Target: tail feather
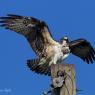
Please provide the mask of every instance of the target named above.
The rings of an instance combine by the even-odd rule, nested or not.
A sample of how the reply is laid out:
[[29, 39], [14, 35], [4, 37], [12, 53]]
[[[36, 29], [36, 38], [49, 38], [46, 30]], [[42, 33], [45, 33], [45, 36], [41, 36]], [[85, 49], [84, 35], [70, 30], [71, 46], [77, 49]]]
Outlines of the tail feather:
[[49, 75], [50, 66], [46, 63], [38, 66], [37, 65], [37, 69], [35, 69], [35, 72], [40, 74]]
[[50, 68], [47, 68], [47, 69], [44, 74], [47, 75], [48, 74], [49, 76], [50, 72]]
[[32, 71], [36, 69], [34, 68], [36, 68], [38, 64], [38, 60], [36, 59], [37, 60], [34, 59], [32, 60], [27, 60], [27, 65]]
[[28, 60], [27, 63], [27, 65], [30, 69], [31, 70], [39, 74], [49, 75], [50, 77], [50, 71], [49, 60], [45, 62], [47, 63], [41, 64], [39, 65], [40, 60], [38, 59], [31, 59], [33, 60]]
[[49, 75], [50, 69], [49, 62], [51, 61], [48, 59], [45, 64], [39, 66], [42, 66], [40, 67], [41, 69], [41, 73], [47, 75]]

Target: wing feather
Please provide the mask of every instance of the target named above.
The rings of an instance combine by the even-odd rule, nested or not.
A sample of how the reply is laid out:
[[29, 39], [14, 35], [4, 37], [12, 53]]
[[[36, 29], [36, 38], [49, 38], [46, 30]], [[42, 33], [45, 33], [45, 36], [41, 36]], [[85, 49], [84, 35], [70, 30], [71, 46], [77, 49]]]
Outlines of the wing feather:
[[0, 17], [0, 24], [1, 22], [0, 26], [5, 27], [3, 28], [9, 29], [25, 36], [29, 42], [32, 48], [36, 53], [38, 55], [42, 54], [44, 50], [46, 47], [45, 47], [47, 43], [51, 43], [55, 40], [52, 39], [52, 36], [50, 32], [48, 27], [45, 22], [39, 20], [33, 17], [28, 17], [16, 15], [10, 14], [9, 14], [5, 17]]
[[90, 61], [92, 64], [94, 60], [95, 62], [95, 51], [91, 45], [87, 40], [83, 39], [76, 39], [78, 40], [71, 41], [70, 44], [71, 53], [79, 57], [84, 61], [86, 61], [89, 65]]

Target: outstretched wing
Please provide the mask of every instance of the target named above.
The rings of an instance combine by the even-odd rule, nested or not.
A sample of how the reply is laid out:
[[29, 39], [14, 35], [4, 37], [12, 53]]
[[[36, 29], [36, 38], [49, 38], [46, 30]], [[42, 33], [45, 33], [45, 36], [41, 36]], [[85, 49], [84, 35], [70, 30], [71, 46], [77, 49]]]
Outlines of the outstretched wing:
[[71, 53], [79, 57], [84, 61], [86, 61], [89, 65], [90, 61], [92, 64], [94, 60], [95, 62], [95, 51], [89, 42], [84, 39], [79, 39], [77, 40], [71, 41], [70, 44]]
[[8, 15], [5, 17], [0, 17], [1, 20], [0, 21], [1, 25], [0, 26], [5, 27], [7, 29], [9, 29], [25, 36], [29, 42], [32, 48], [36, 53], [38, 55], [40, 55], [44, 51], [46, 44], [50, 43], [54, 41], [52, 38], [51, 33], [50, 35], [49, 29], [45, 22], [44, 22], [32, 17], [28, 17], [16, 15], [8, 14], [10, 15]]

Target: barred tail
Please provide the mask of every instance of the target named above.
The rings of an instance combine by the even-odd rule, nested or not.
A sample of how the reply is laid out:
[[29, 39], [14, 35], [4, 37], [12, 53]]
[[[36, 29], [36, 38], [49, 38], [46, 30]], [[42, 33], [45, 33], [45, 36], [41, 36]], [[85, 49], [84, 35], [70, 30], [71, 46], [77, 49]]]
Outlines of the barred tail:
[[50, 76], [50, 69], [49, 62], [48, 60], [45, 64], [41, 64], [39, 65], [40, 60], [38, 59], [31, 59], [33, 60], [28, 60], [27, 63], [27, 65], [30, 69], [31, 70], [38, 74], [42, 74]]

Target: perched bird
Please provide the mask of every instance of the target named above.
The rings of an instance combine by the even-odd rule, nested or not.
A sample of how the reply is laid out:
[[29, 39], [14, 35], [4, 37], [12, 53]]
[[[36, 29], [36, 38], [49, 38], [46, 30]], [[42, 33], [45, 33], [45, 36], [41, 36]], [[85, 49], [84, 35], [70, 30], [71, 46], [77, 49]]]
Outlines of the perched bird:
[[50, 68], [51, 64], [62, 63], [65, 58], [67, 58], [70, 53], [71, 53], [82, 59], [84, 61], [88, 63], [88, 64], [93, 63], [94, 60], [95, 62], [95, 51], [91, 45], [87, 40], [83, 39], [79, 39], [72, 41], [69, 40], [68, 37], [64, 37], [59, 41], [55, 41], [53, 38], [47, 25], [44, 21], [39, 20], [33, 17], [20, 16], [18, 15], [9, 14], [5, 17], [0, 17], [0, 26], [11, 30], [24, 36], [30, 44], [30, 45], [35, 52], [37, 56], [37, 58], [28, 60], [27, 63], [27, 65], [31, 70], [37, 72], [35, 73], [46, 74], [50, 74]]

